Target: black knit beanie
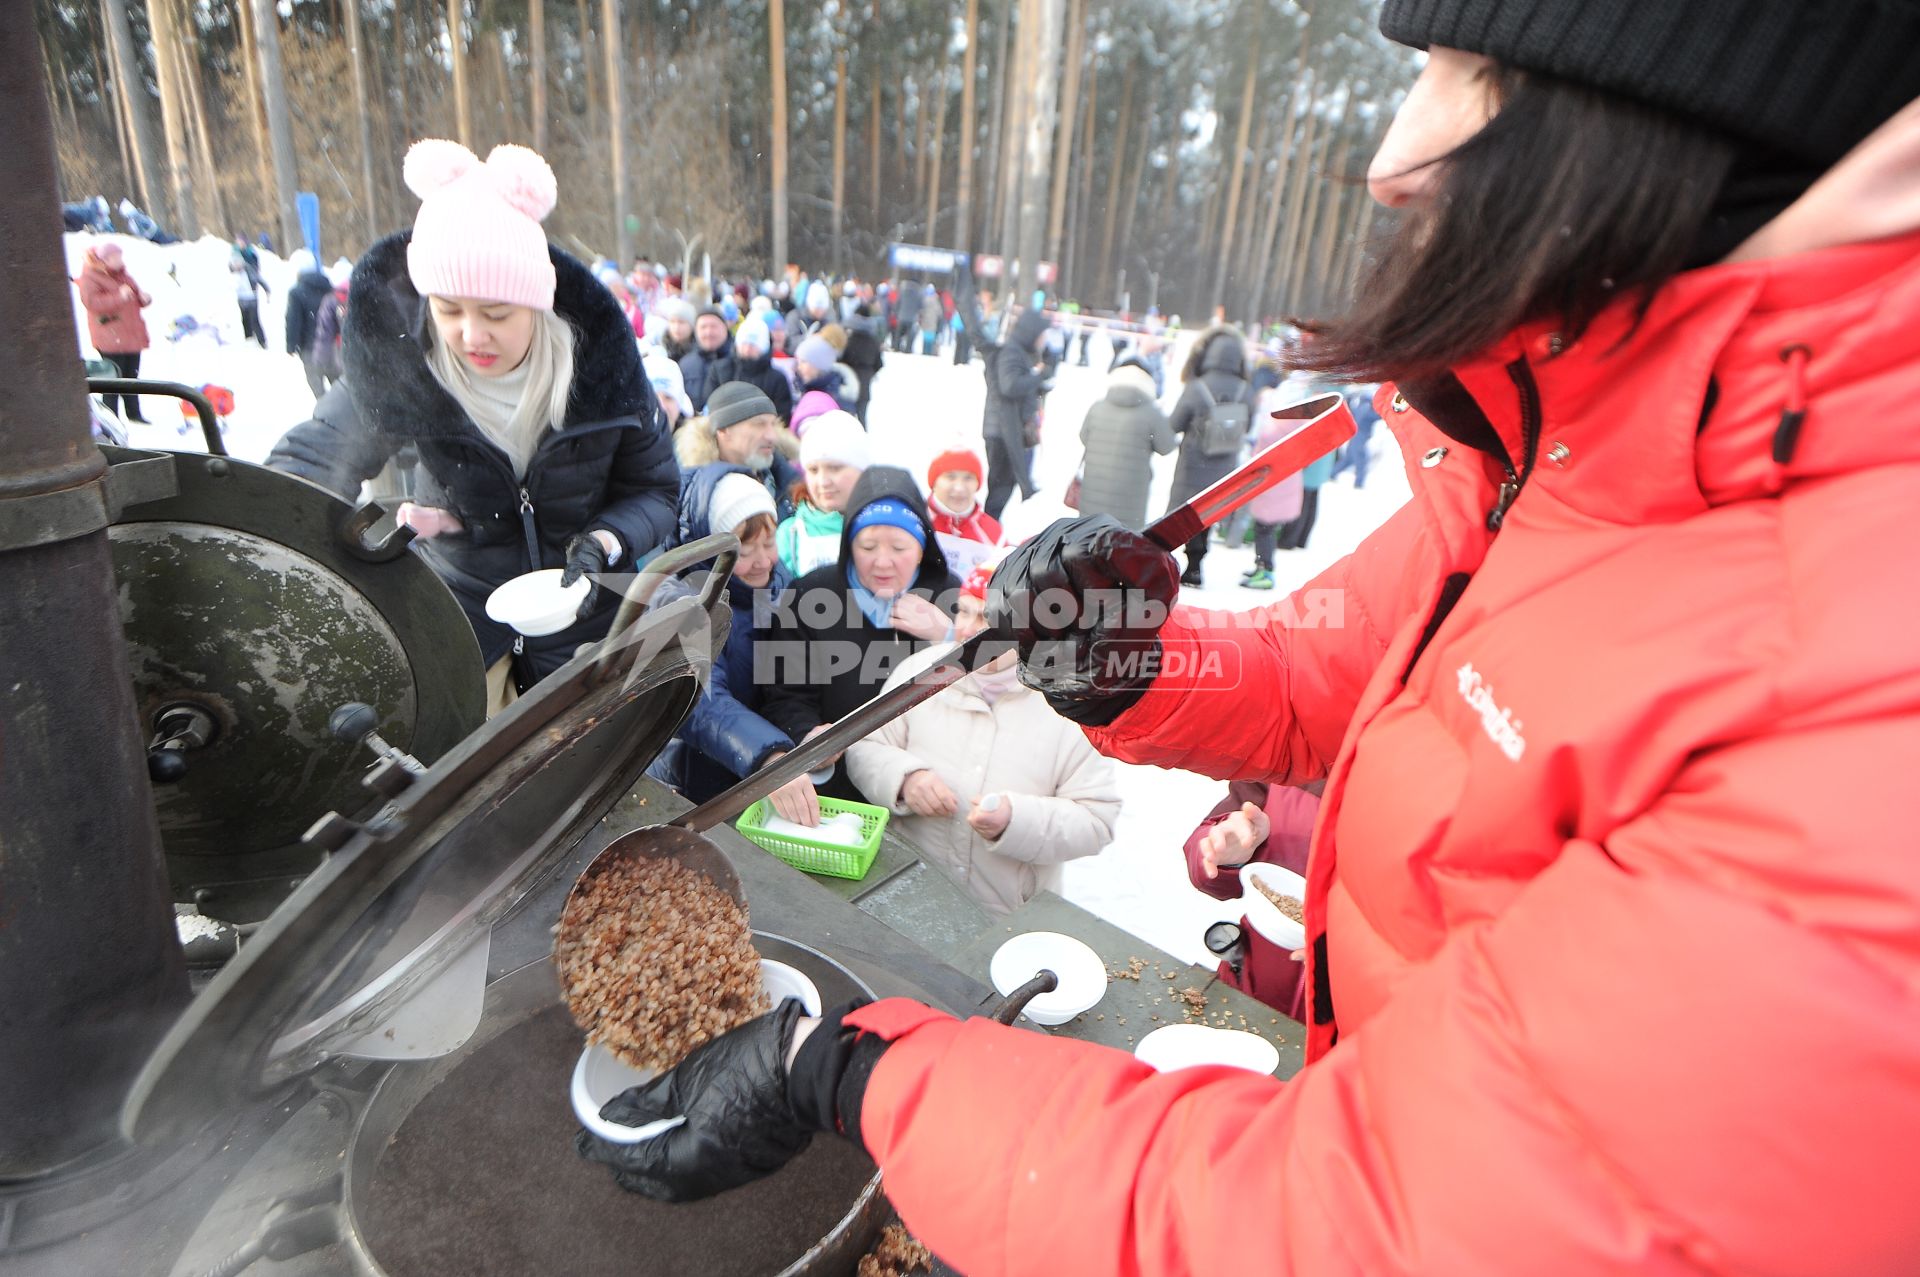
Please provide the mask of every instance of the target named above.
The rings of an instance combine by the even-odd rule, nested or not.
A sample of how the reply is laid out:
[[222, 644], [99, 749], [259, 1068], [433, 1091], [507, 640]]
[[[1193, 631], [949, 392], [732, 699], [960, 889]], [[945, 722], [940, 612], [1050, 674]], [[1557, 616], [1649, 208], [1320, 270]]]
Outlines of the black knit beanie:
[[1504, 64], [1609, 91], [1718, 128], [1731, 136], [1826, 168], [1920, 94], [1920, 0], [1386, 0], [1379, 25], [1387, 38], [1417, 47], [1441, 46], [1486, 55]]

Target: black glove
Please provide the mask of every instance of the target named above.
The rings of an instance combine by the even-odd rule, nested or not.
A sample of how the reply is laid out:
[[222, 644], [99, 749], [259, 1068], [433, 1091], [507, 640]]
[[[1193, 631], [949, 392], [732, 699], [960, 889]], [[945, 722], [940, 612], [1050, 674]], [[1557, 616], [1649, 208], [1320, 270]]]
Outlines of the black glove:
[[571, 537], [565, 548], [566, 564], [560, 584], [564, 589], [585, 575], [590, 583], [590, 588], [576, 615], [584, 620], [594, 605], [598, 579], [608, 568], [607, 552], [598, 537], [586, 532]]
[[1177, 565], [1170, 553], [1107, 515], [1059, 521], [1015, 549], [992, 575], [987, 614], [992, 625], [1013, 636], [1021, 651], [1020, 681], [1042, 693], [1058, 713], [1082, 725], [1108, 725], [1142, 696], [1158, 673], [1161, 651], [1158, 632], [1179, 592]]
[[617, 1096], [601, 1109], [602, 1118], [630, 1126], [682, 1115], [685, 1123], [637, 1144], [612, 1144], [582, 1129], [575, 1138], [580, 1156], [612, 1166], [620, 1187], [661, 1201], [680, 1202], [703, 1199], [772, 1174], [806, 1148], [815, 1132], [840, 1132], [858, 1141], [857, 1114], [868, 1076], [887, 1042], [841, 1028], [841, 1017], [868, 1001], [862, 998], [833, 1010], [801, 1047], [790, 1074], [785, 1061], [804, 1007], [790, 998], [773, 1011], [696, 1049], [671, 1072]]

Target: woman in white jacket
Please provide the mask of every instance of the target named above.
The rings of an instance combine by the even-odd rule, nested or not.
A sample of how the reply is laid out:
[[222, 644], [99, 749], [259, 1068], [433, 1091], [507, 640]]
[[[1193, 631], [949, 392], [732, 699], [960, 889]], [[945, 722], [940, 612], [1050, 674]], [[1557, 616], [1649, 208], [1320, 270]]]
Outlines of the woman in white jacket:
[[[851, 777], [863, 793], [891, 805], [899, 832], [996, 916], [1012, 912], [1041, 890], [1059, 890], [1064, 861], [1096, 854], [1110, 843], [1121, 804], [1112, 763], [1094, 751], [1077, 726], [1053, 713], [1042, 696], [1018, 682], [1016, 656], [1010, 652], [975, 674], [961, 680], [851, 747], [845, 758]], [[956, 635], [963, 640], [985, 627], [985, 588], [991, 568], [983, 564], [964, 583], [956, 612]], [[888, 681], [891, 688], [933, 660], [932, 653], [904, 662]]]

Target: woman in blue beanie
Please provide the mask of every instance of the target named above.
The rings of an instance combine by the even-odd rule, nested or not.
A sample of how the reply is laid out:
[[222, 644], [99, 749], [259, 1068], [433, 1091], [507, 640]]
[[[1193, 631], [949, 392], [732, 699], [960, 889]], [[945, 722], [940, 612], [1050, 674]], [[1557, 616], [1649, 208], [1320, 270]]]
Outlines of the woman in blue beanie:
[[[848, 502], [839, 560], [804, 574], [777, 604], [770, 638], [756, 648], [755, 679], [767, 688], [761, 714], [797, 742], [877, 695], [892, 671], [912, 652], [952, 637], [952, 614], [957, 588], [912, 475], [898, 467], [876, 466], [865, 471]], [[829, 796], [866, 801], [837, 761], [833, 777], [819, 791]]]

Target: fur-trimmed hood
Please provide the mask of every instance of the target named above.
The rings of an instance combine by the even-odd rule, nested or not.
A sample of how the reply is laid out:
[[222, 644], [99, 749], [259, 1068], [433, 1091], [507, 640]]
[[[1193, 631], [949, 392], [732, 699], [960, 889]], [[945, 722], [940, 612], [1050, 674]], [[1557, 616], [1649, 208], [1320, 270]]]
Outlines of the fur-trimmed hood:
[[[703, 415], [681, 420], [674, 433], [674, 449], [677, 462], [683, 470], [690, 470], [719, 460], [717, 437], [708, 417]], [[774, 433], [776, 456], [797, 464], [800, 442], [786, 426], [780, 426]]]
[[1204, 372], [1218, 372], [1245, 379], [1249, 373], [1246, 342], [1239, 330], [1227, 325], [1213, 325], [1204, 330], [1196, 339], [1183, 369], [1182, 380], [1191, 382]]
[[[476, 429], [452, 397], [436, 381], [426, 363], [421, 333], [428, 319], [423, 299], [413, 286], [406, 266], [411, 230], [396, 233], [374, 245], [360, 259], [353, 272], [343, 349], [347, 383], [363, 424], [375, 432], [412, 438], [468, 433]], [[549, 245], [556, 276], [555, 310], [577, 333], [572, 393], [563, 428], [626, 417], [652, 421], [656, 404], [627, 321], [614, 297], [580, 261]]]

